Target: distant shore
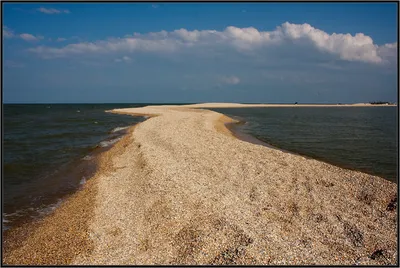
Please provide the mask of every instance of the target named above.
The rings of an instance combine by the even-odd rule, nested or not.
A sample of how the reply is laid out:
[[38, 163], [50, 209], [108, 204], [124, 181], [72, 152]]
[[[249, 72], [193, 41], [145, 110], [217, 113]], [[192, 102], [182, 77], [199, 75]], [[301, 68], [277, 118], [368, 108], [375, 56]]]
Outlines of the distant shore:
[[289, 104], [252, 104], [230, 103], [203, 103], [199, 104], [182, 105], [186, 107], [197, 108], [240, 108], [263, 107], [375, 107], [398, 106], [395, 104], [375, 104], [365, 103], [343, 104]]
[[98, 171], [85, 187], [40, 224], [26, 239], [9, 250], [3, 257], [4, 264], [72, 264], [76, 265], [151, 264], [188, 265], [193, 264], [238, 265], [357, 265], [394, 265], [397, 261], [397, 185], [382, 178], [341, 168], [312, 159], [239, 140], [224, 125], [235, 121], [224, 115], [204, 108], [274, 107], [317, 106], [311, 105], [233, 104], [206, 103], [207, 104], [153, 106], [112, 110], [116, 113], [146, 116], [151, 118], [130, 129], [128, 135], [102, 156]]

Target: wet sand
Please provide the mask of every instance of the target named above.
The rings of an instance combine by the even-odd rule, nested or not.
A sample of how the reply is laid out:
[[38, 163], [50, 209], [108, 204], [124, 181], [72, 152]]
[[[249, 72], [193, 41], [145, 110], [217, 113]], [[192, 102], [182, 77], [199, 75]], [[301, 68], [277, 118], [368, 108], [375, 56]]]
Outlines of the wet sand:
[[344, 169], [315, 160], [239, 140], [224, 126], [233, 119], [219, 113], [202, 109], [192, 109], [188, 106], [174, 106], [170, 105], [113, 110], [117, 113], [154, 116], [130, 129], [129, 134], [103, 155], [98, 172], [85, 186], [83, 190], [74, 195], [18, 244], [8, 250], [3, 257], [4, 264], [218, 264], [262, 264], [266, 265], [293, 264], [367, 264], [376, 265], [397, 263], [397, 199], [397, 185], [384, 179], [359, 172]]

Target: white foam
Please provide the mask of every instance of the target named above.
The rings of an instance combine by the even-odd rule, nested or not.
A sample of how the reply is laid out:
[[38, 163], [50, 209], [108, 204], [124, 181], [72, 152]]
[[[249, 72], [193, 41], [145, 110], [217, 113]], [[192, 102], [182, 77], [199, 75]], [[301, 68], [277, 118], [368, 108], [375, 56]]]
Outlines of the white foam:
[[113, 133], [126, 129], [130, 127], [128, 126], [124, 126], [126, 127], [117, 127], [112, 130], [111, 133]]
[[61, 205], [62, 201], [62, 199], [59, 199], [57, 202], [39, 210], [38, 211], [40, 215], [47, 215], [52, 212]]
[[82, 158], [82, 159], [87, 161], [93, 159], [93, 156], [86, 155], [86, 156]]
[[[39, 208], [34, 208], [32, 207], [20, 209], [14, 212], [10, 213], [3, 213], [2, 216], [3, 216], [2, 223], [3, 227], [3, 231], [8, 229], [11, 228], [8, 224], [13, 222], [13, 218], [18, 218], [22, 216], [29, 216], [34, 219], [37, 219], [47, 215], [51, 213], [62, 204], [63, 200], [61, 199], [57, 199], [59, 200], [55, 203], [48, 205], [42, 206]], [[34, 211], [34, 215], [33, 213], [28, 211]]]
[[122, 138], [120, 137], [118, 138], [106, 141], [104, 141], [100, 142], [100, 147], [106, 147], [111, 145], [117, 142]]
[[12, 213], [3, 213], [3, 220], [4, 218], [5, 217], [12, 217], [19, 216], [23, 215], [24, 211], [24, 209], [20, 209]]
[[80, 182], [80, 185], [84, 185], [86, 183], [86, 179], [87, 178], [83, 177]]

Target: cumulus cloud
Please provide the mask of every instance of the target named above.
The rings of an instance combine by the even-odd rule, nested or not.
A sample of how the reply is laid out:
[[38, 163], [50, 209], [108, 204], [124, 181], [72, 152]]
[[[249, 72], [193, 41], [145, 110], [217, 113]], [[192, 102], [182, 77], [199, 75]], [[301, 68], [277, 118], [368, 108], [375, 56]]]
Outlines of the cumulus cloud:
[[377, 48], [377, 52], [378, 54], [383, 60], [388, 61], [395, 60], [397, 63], [398, 58], [397, 51], [397, 46], [398, 46], [397, 42], [394, 43], [386, 44]]
[[26, 41], [37, 41], [43, 39], [44, 37], [39, 35], [35, 36], [31, 34], [27, 33], [18, 34], [14, 33], [14, 31], [5, 26], [3, 26], [3, 38], [18, 38], [22, 39]]
[[66, 41], [66, 38], [62, 38], [60, 37], [55, 40], [58, 42]]
[[219, 47], [235, 49], [238, 53], [260, 52], [275, 49], [288, 45], [295, 51], [297, 47], [305, 47], [313, 49], [315, 54], [322, 53], [331, 55], [345, 61], [355, 61], [376, 64], [381, 64], [397, 56], [397, 43], [387, 44], [380, 46], [374, 44], [372, 38], [361, 33], [355, 35], [347, 34], [329, 34], [308, 24], [293, 24], [286, 22], [279, 26], [274, 31], [260, 31], [253, 27], [241, 28], [230, 26], [222, 31], [210, 30], [196, 30], [178, 29], [170, 32], [164, 31], [141, 34], [137, 33], [120, 38], [72, 44], [60, 48], [40, 46], [29, 50], [45, 58], [53, 58], [90, 53], [127, 53], [142, 52], [171, 53], [181, 51], [185, 49], [194, 49], [198, 48], [211, 50]]
[[27, 41], [37, 41], [41, 39], [43, 39], [43, 37], [41, 36], [35, 36], [31, 34], [25, 33], [21, 34], [20, 33], [19, 37], [24, 40]]
[[41, 7], [37, 9], [37, 11], [47, 14], [60, 14], [64, 13], [65, 14], [69, 14], [70, 12], [70, 11], [66, 9], [60, 10], [62, 9], [47, 8]]
[[353, 61], [360, 61], [378, 63], [382, 61], [382, 58], [378, 55], [377, 50], [378, 46], [374, 45], [372, 38], [361, 33], [358, 33], [354, 36], [347, 34], [338, 34], [334, 33], [330, 35], [320, 30], [315, 28], [308, 24], [298, 25], [288, 23], [284, 23], [280, 28], [280, 32], [284, 34], [284, 36], [293, 40], [304, 39], [311, 41], [312, 44], [320, 50], [334, 54], [339, 55], [341, 59]]
[[235, 85], [239, 83], [240, 83], [240, 79], [238, 77], [234, 76], [224, 76], [220, 78], [221, 82], [225, 83], [226, 84]]

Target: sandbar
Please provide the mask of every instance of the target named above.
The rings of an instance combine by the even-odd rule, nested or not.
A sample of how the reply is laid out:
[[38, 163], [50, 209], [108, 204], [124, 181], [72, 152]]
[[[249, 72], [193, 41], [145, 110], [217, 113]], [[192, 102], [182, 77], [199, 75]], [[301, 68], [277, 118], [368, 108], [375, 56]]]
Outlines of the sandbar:
[[[312, 159], [240, 140], [234, 137], [225, 124], [236, 120], [204, 108], [237, 107], [241, 104], [205, 104], [179, 106], [175, 105], [117, 109], [110, 112], [151, 117], [147, 120], [131, 128], [128, 134], [103, 157], [102, 166], [87, 186], [91, 193], [87, 213], [81, 216], [81, 246], [71, 250], [74, 254], [66, 256], [64, 264], [85, 265], [139, 265], [143, 264], [188, 265], [204, 264], [229, 265], [353, 265], [357, 264], [376, 265], [397, 264], [397, 185], [383, 178], [338, 167]], [[33, 252], [38, 239], [42, 234], [42, 244], [52, 244], [54, 240], [44, 234], [47, 227], [55, 229], [57, 214], [74, 215], [74, 210], [62, 207], [54, 212], [53, 220], [45, 220], [39, 230], [2, 257], [5, 264], [54, 264], [54, 260], [40, 256], [41, 251]], [[74, 225], [64, 221], [63, 230], [70, 230], [69, 239], [76, 239]], [[53, 246], [54, 256], [63, 251], [62, 247]], [[23, 252], [32, 257], [21, 260]]]

